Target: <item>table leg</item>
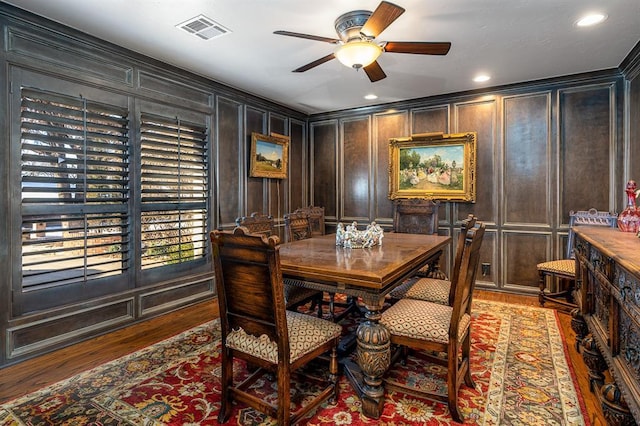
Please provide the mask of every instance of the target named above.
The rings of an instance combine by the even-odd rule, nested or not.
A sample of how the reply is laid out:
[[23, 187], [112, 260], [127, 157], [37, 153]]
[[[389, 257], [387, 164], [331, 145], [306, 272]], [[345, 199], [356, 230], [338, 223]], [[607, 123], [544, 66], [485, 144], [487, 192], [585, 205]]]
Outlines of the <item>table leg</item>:
[[362, 412], [365, 416], [376, 419], [381, 416], [384, 404], [384, 390], [382, 377], [389, 367], [391, 358], [390, 343], [390, 334], [386, 327], [379, 323], [384, 298], [370, 304], [365, 301], [366, 312], [365, 319], [358, 327], [356, 334], [357, 342], [356, 357], [357, 365], [350, 361], [345, 362], [345, 372], [362, 401]]

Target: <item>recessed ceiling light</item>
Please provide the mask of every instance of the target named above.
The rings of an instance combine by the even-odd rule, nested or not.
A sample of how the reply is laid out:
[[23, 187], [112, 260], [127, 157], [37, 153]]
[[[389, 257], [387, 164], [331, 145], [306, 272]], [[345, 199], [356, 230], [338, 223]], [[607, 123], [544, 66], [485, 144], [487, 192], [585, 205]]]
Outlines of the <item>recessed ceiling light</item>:
[[607, 17], [607, 15], [599, 13], [594, 13], [592, 14], [588, 14], [576, 21], [576, 26], [583, 27], [595, 25], [600, 23], [604, 21]]
[[476, 76], [473, 79], [474, 82], [485, 82], [489, 80], [490, 80], [491, 77], [488, 75], [484, 74], [480, 74]]
[[378, 96], [374, 94], [368, 94], [364, 96], [364, 99], [370, 100], [374, 100], [378, 98]]

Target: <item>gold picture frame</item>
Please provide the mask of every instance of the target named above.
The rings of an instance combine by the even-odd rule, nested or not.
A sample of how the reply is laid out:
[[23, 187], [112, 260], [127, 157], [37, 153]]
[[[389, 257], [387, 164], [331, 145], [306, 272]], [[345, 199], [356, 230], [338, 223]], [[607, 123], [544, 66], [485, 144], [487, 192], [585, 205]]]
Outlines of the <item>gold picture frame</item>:
[[281, 135], [275, 136], [269, 136], [253, 132], [251, 139], [250, 166], [250, 177], [259, 177], [281, 179], [287, 179], [288, 163], [288, 152], [289, 138]]
[[409, 137], [391, 139], [389, 145], [389, 199], [408, 198], [421, 198], [445, 201], [475, 202], [476, 194], [476, 140], [477, 136], [475, 132], [453, 134], [435, 133], [414, 134]]

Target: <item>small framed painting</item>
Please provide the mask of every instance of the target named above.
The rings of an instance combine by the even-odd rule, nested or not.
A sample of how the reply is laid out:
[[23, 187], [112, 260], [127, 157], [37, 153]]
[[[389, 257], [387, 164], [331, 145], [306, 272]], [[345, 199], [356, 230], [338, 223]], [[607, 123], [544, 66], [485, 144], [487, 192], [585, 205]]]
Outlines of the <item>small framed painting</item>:
[[446, 201], [475, 202], [476, 192], [476, 132], [454, 134], [433, 133], [415, 134], [406, 138], [394, 138], [390, 140], [389, 149], [389, 199], [406, 198], [421, 198]]
[[287, 179], [288, 161], [288, 152], [289, 138], [282, 136], [269, 136], [260, 134], [253, 132], [251, 140], [250, 167], [250, 177], [260, 177], [282, 179]]

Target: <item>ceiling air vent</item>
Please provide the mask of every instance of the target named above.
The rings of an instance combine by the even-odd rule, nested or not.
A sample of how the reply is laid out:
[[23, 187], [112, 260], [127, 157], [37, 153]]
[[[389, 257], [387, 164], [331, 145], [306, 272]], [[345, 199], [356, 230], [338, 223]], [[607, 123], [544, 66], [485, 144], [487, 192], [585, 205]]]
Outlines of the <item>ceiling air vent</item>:
[[203, 15], [199, 15], [189, 20], [175, 26], [205, 40], [207, 40], [221, 36], [231, 32], [230, 30], [207, 17]]

